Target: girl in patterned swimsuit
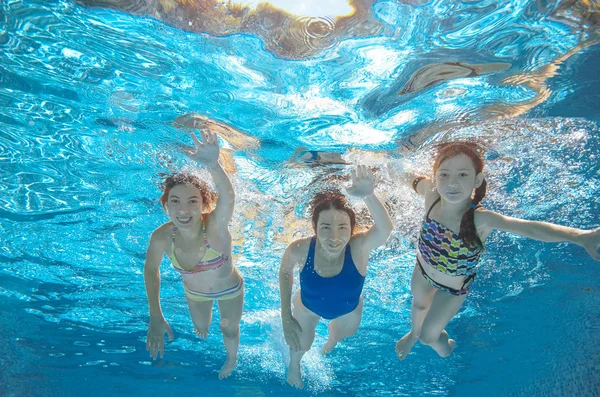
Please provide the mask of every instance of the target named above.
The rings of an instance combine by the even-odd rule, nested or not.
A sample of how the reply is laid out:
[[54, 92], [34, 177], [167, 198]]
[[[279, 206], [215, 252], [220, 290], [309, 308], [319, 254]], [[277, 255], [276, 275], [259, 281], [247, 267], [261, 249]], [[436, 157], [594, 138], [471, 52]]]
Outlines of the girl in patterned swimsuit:
[[412, 275], [411, 286], [413, 297], [411, 312], [411, 330], [396, 343], [396, 352], [400, 359], [406, 358], [417, 340], [431, 347], [442, 357], [450, 356], [456, 344], [444, 329], [461, 307], [476, 276], [475, 269], [485, 241], [493, 229], [510, 232], [541, 241], [550, 242], [568, 241], [581, 246], [596, 260], [600, 260], [600, 228], [587, 231], [543, 222], [522, 220], [505, 216], [482, 208], [479, 203], [485, 197], [487, 184], [483, 172], [484, 163], [480, 154], [484, 151], [475, 144], [464, 142], [455, 142], [439, 146], [433, 167], [434, 181], [421, 177], [413, 178], [413, 189], [425, 199], [426, 215], [419, 238], [416, 264]]
[[228, 358], [218, 374], [220, 379], [228, 376], [236, 366], [240, 332], [239, 328], [243, 305], [243, 279], [231, 260], [232, 242], [228, 227], [233, 213], [235, 197], [231, 183], [218, 161], [219, 151], [217, 136], [209, 131], [203, 131], [201, 143], [195, 135], [191, 134], [196, 147], [185, 149], [188, 157], [207, 168], [218, 191], [218, 196], [214, 210], [208, 212], [214, 201], [214, 193], [210, 192], [206, 184], [192, 173], [181, 173], [169, 176], [166, 180], [161, 201], [170, 219], [152, 233], [144, 267], [144, 277], [150, 313], [146, 347], [153, 359], [164, 354], [164, 333], [173, 339], [173, 332], [163, 316], [159, 300], [160, 277], [159, 267], [164, 253], [170, 258], [174, 267], [182, 276], [186, 299], [196, 334], [202, 338], [206, 338], [211, 320], [213, 301], [217, 299], [221, 319], [220, 326]]

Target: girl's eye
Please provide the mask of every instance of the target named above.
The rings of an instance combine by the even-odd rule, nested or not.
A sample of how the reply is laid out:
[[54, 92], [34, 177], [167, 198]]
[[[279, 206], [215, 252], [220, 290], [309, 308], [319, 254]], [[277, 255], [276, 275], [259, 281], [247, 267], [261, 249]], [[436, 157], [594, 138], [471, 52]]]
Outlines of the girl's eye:
[[440, 177], [444, 178], [448, 176], [448, 174], [447, 173], [443, 173], [439, 175], [441, 176]]
[[469, 175], [465, 173], [461, 173], [460, 176], [462, 177], [466, 177]]
[[175, 199], [173, 199], [169, 201], [173, 204], [177, 204], [179, 201]]
[[198, 200], [194, 199], [195, 200], [190, 200], [190, 203], [194, 204], [198, 203]]
[[321, 226], [321, 229], [329, 229], [329, 226]]

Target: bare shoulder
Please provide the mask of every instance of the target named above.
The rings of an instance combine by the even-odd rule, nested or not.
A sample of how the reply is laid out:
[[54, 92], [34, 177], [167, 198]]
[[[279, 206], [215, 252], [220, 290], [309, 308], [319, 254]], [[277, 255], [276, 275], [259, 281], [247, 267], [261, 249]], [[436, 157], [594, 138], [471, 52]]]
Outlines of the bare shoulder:
[[425, 198], [424, 203], [426, 209], [428, 210], [440, 196], [437, 190], [434, 185], [430, 183], [427, 187], [427, 190], [425, 191], [424, 198]]
[[157, 244], [162, 245], [168, 243], [171, 239], [173, 230], [173, 226], [172, 222], [167, 222], [154, 230], [151, 236], [151, 244]]
[[482, 208], [475, 209], [474, 219], [476, 227], [489, 227], [493, 222], [500, 215], [493, 211]]
[[500, 215], [493, 211], [481, 208], [475, 210], [474, 217], [475, 228], [483, 242], [496, 227], [497, 220]]
[[311, 236], [306, 238], [298, 239], [291, 243], [286, 250], [286, 254], [289, 260], [294, 263], [298, 263], [302, 266], [306, 261], [311, 241]]

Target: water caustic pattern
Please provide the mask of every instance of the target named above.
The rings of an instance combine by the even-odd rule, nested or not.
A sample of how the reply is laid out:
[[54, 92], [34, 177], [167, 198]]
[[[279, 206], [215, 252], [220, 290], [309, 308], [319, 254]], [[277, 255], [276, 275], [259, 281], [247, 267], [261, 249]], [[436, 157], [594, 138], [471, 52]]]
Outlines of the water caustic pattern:
[[[588, 229], [599, 226], [600, 201], [599, 83], [599, 7], [596, 1], [366, 1], [305, 3], [223, 2], [180, 0], [12, 0], [0, 2], [0, 345], [6, 347], [0, 359], [0, 396], [117, 395], [180, 393], [221, 396], [276, 395], [555, 395], [598, 395], [598, 365], [600, 284], [597, 265], [576, 246], [539, 243], [508, 234], [492, 234], [468, 301], [448, 328], [459, 344], [452, 356], [444, 360], [417, 343], [409, 359], [399, 362], [394, 352], [395, 341], [410, 329], [410, 280], [423, 210], [412, 190], [399, 181], [406, 170], [428, 173], [434, 144], [450, 139], [477, 139], [487, 146], [486, 170], [490, 184], [484, 206], [511, 215]], [[167, 344], [164, 359], [153, 363], [144, 348], [148, 318], [142, 271], [149, 233], [167, 219], [158, 200], [164, 174], [191, 167], [180, 151], [181, 145], [190, 145], [189, 130], [211, 128], [221, 138], [221, 163], [232, 181], [238, 199], [232, 223], [233, 258], [244, 277], [246, 290], [238, 368], [228, 380], [219, 382], [214, 372], [224, 360], [217, 311], [207, 340], [200, 341], [193, 332], [179, 275], [162, 262], [161, 304], [176, 337]], [[386, 245], [372, 255], [365, 284], [363, 322], [356, 335], [325, 358], [318, 353], [328, 334], [324, 324], [318, 324], [315, 344], [304, 360], [305, 392], [295, 392], [285, 384], [288, 353], [281, 330], [277, 269], [287, 243], [311, 233], [305, 202], [325, 186], [347, 184], [350, 163], [371, 166], [379, 195], [393, 218], [394, 230]], [[359, 226], [372, 223], [364, 205], [354, 200]], [[310, 164], [301, 159], [312, 151], [320, 152]]]

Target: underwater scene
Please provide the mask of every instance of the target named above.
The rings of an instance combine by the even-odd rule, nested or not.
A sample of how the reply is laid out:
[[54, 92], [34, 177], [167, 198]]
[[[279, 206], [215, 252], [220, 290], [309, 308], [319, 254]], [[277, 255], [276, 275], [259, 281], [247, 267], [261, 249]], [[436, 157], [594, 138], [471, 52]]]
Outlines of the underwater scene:
[[600, 396], [600, 2], [595, 0], [306, 0], [227, 0], [0, 0], [0, 347], [0, 396], [425, 396]]

